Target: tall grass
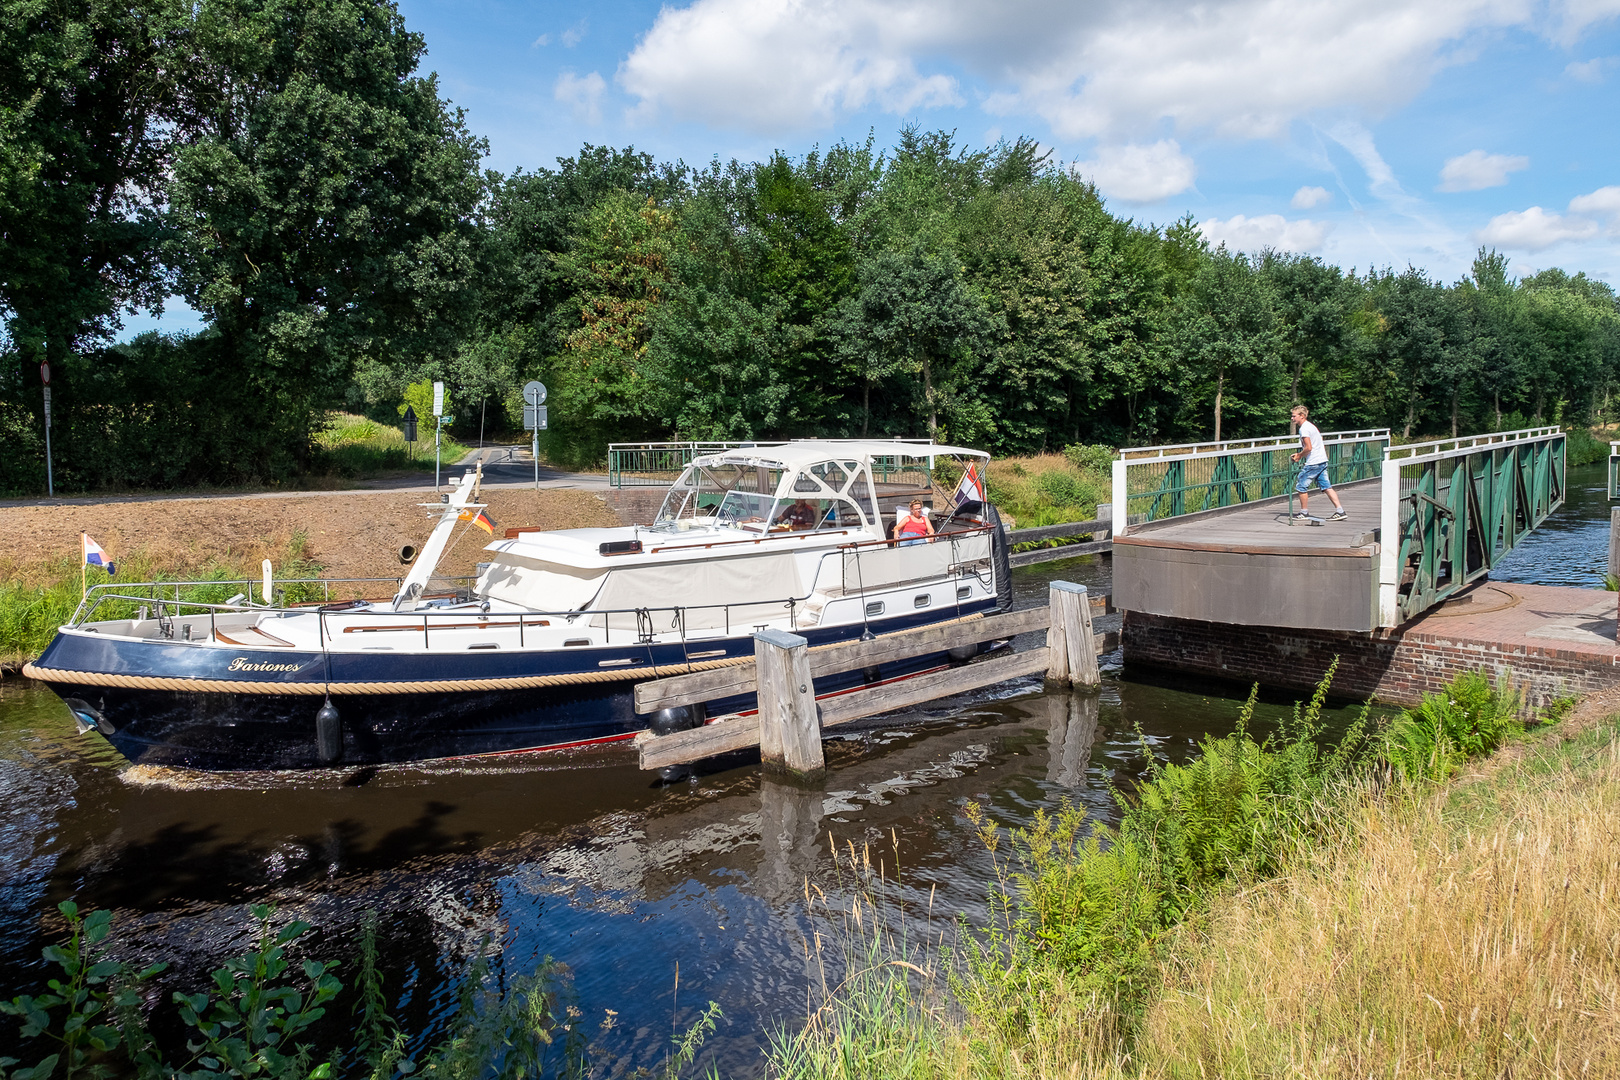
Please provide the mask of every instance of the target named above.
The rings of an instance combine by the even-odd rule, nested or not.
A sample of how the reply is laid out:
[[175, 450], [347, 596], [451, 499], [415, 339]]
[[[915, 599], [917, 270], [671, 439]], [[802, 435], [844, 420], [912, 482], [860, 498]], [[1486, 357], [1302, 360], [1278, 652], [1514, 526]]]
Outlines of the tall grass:
[[1620, 741], [1611, 729], [1581, 756], [1564, 757], [1550, 774], [1516, 766], [1487, 784], [1490, 810], [1483, 820], [1465, 825], [1445, 790], [1429, 790], [1394, 807], [1368, 802], [1358, 812], [1351, 842], [1335, 847], [1272, 885], [1221, 906], [1207, 929], [1185, 941], [1164, 993], [1145, 1021], [1136, 1052], [1144, 1076], [1286, 1076], [1334, 1078], [1377, 1076], [1491, 1077], [1620, 1076]]
[[[1232, 735], [1205, 739], [1197, 755], [1184, 765], [1153, 765], [1133, 793], [1117, 792], [1121, 823], [1111, 828], [1096, 824], [1070, 804], [1035, 816], [1030, 825], [1006, 831], [976, 806], [966, 808], [996, 866], [988, 926], [961, 929], [953, 952], [907, 953], [908, 966], [942, 976], [950, 992], [907, 998], [893, 973], [874, 985], [855, 982], [828, 996], [804, 1028], [772, 1046], [771, 1072], [778, 1077], [1037, 1077], [1122, 1075], [1252, 1075], [1237, 1058], [1201, 1059], [1179, 1073], [1165, 1053], [1141, 1048], [1161, 1021], [1169, 978], [1188, 971], [1218, 972], [1226, 937], [1214, 937], [1215, 914], [1332, 853], [1354, 849], [1363, 822], [1383, 819], [1428, 794], [1465, 759], [1489, 752], [1521, 729], [1519, 696], [1470, 675], [1422, 705], [1376, 725], [1366, 710], [1334, 747], [1322, 745], [1321, 713], [1332, 671], [1276, 734], [1260, 742], [1247, 731], [1256, 699], [1252, 694]], [[1243, 1023], [1266, 1025], [1265, 963], [1256, 962]], [[859, 970], [884, 972], [876, 937], [865, 943]], [[1259, 1071], [1265, 1075], [1315, 1075], [1310, 1071]], [[1185, 1023], [1198, 1022], [1189, 1003]]]
[[1025, 528], [1094, 519], [1098, 503], [1111, 499], [1110, 463], [1114, 452], [1106, 446], [1070, 446], [1063, 453], [991, 460], [987, 470], [987, 493], [1004, 515], [1012, 518], [1016, 526]]
[[[431, 471], [435, 461], [434, 432], [431, 418], [419, 425], [417, 442], [413, 446], [405, 441], [402, 430], [355, 414], [333, 413], [314, 439], [319, 455], [316, 465], [345, 478], [359, 477], [391, 470]], [[438, 453], [444, 463], [453, 463], [466, 455], [470, 449], [445, 433]]]

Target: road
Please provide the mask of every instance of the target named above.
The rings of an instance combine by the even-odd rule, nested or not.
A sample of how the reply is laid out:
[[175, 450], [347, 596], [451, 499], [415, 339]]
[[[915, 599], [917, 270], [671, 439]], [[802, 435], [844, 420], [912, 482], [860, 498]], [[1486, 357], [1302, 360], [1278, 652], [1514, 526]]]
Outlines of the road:
[[[331, 490], [305, 488], [263, 491], [241, 490], [200, 490], [158, 494], [100, 495], [0, 500], [0, 510], [11, 507], [91, 505], [114, 503], [210, 498], [283, 498], [307, 496], [313, 494], [372, 494], [380, 492], [414, 491], [433, 492], [431, 474], [404, 472], [357, 482], [354, 488]], [[492, 445], [472, 450], [459, 461], [444, 467], [442, 480], [446, 482], [482, 459], [484, 465], [484, 483], [488, 486], [522, 486], [535, 484], [534, 460], [527, 445]], [[604, 493], [611, 490], [606, 473], [573, 473], [541, 465], [539, 471], [539, 487], [586, 490]]]

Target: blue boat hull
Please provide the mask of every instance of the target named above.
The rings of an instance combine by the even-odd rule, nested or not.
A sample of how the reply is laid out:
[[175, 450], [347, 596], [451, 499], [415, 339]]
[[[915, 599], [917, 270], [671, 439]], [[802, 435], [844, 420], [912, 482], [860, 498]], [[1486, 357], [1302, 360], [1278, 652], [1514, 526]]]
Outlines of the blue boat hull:
[[[563, 748], [626, 739], [647, 726], [647, 717], [635, 714], [633, 697], [637, 668], [679, 668], [687, 663], [683, 645], [638, 645], [539, 652], [472, 652], [453, 654], [236, 652], [180, 642], [148, 642], [80, 634], [58, 636], [34, 667], [85, 724], [95, 726], [131, 762], [216, 771], [309, 769], [332, 765], [319, 752], [316, 715], [326, 700], [321, 692], [286, 693], [291, 682], [308, 691], [328, 687], [340, 723], [343, 766], [399, 763]], [[946, 659], [940, 654], [817, 680], [818, 695], [834, 693], [939, 667]], [[556, 684], [516, 689], [348, 692], [350, 686], [528, 678], [560, 675]], [[230, 682], [230, 691], [131, 687], [141, 677]], [[751, 636], [703, 642], [707, 657], [723, 648], [727, 657], [752, 656]], [[812, 645], [859, 638], [864, 628], [859, 625], [805, 631]], [[125, 685], [104, 686], [51, 676], [54, 671], [116, 674]], [[756, 706], [751, 696], [707, 702], [707, 715], [749, 711]], [[891, 632], [939, 621], [937, 616], [888, 620], [871, 626], [876, 633]], [[604, 664], [621, 665], [622, 679], [567, 683], [567, 675], [599, 676]], [[948, 618], [993, 609], [994, 600], [950, 612]], [[266, 683], [264, 692], [242, 688], [244, 681]]]

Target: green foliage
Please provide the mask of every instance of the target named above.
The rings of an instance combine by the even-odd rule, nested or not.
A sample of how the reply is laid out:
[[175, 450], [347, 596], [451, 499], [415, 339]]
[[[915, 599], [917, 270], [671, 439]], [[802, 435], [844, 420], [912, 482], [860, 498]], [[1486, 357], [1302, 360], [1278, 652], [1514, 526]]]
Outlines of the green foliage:
[[1399, 778], [1411, 783], [1443, 781], [1453, 775], [1465, 761], [1494, 751], [1508, 737], [1523, 730], [1522, 720], [1523, 702], [1517, 693], [1496, 689], [1479, 673], [1463, 673], [1456, 677], [1443, 693], [1426, 694], [1420, 706], [1403, 711], [1382, 734], [1381, 752]]
[[[151, 1042], [136, 1013], [141, 997], [140, 986], [167, 967], [163, 963], [140, 970], [107, 958], [105, 944], [111, 928], [111, 913], [96, 910], [81, 918], [73, 901], [64, 901], [57, 906], [67, 925], [69, 937], [65, 946], [47, 946], [42, 957], [60, 969], [62, 977], [48, 979], [46, 994], [21, 996], [0, 1004], [0, 1013], [19, 1018], [21, 1039], [43, 1039], [53, 1049], [31, 1066], [10, 1071], [11, 1080], [47, 1080], [59, 1069], [68, 1080], [78, 1075], [96, 1078], [113, 1074], [102, 1061], [103, 1056], [122, 1048], [144, 1077], [153, 1074], [155, 1063]], [[18, 1062], [16, 1058], [0, 1057], [0, 1072]]]
[[1112, 446], [1075, 444], [1065, 447], [1062, 452], [1065, 458], [1078, 469], [1087, 470], [1102, 476], [1111, 478], [1112, 463], [1117, 453]]
[[257, 904], [250, 909], [259, 926], [254, 949], [213, 971], [213, 993], [173, 994], [182, 1021], [195, 1030], [199, 1038], [186, 1044], [195, 1057], [175, 1074], [182, 1080], [207, 1080], [214, 1077], [264, 1078], [305, 1077], [321, 1080], [332, 1075], [330, 1062], [310, 1070], [311, 1049], [296, 1038], [325, 1013], [325, 1006], [343, 987], [331, 973], [338, 963], [306, 960], [295, 969], [286, 957], [286, 948], [312, 927], [297, 919], [274, 931], [271, 926], [273, 908]]
[[1608, 441], [1603, 441], [1596, 437], [1591, 429], [1578, 425], [1566, 427], [1566, 466], [1575, 466], [1607, 461], [1610, 450]]

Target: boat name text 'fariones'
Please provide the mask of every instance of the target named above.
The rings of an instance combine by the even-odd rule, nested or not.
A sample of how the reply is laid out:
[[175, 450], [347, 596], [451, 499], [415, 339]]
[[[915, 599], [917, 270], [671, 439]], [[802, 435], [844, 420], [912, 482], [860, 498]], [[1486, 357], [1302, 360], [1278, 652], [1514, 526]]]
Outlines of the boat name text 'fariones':
[[306, 665], [300, 663], [278, 663], [253, 661], [243, 657], [237, 657], [232, 660], [228, 667], [228, 671], [296, 672]]

